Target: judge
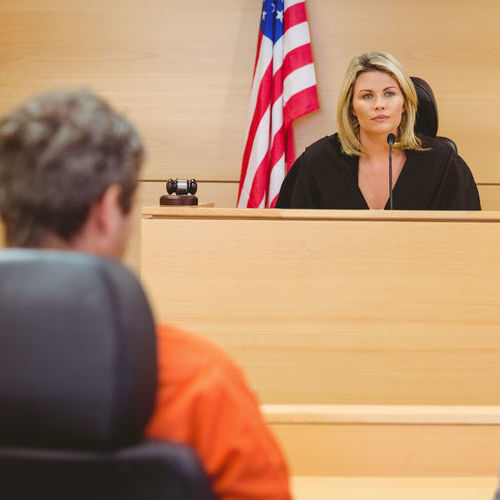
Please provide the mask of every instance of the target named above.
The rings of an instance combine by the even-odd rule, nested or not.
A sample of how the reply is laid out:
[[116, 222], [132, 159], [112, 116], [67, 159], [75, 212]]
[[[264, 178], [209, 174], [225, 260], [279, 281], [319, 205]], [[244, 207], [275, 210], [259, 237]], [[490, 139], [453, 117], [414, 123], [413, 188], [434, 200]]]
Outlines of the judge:
[[338, 133], [323, 138], [308, 147], [296, 161], [284, 181], [276, 204], [276, 208], [367, 209], [389, 209], [389, 154], [388, 135], [392, 133], [396, 138], [392, 151], [393, 208], [403, 210], [480, 210], [480, 200], [474, 179], [468, 166], [449, 144], [414, 132], [417, 106], [417, 96], [411, 79], [392, 55], [384, 52], [372, 52], [354, 58], [349, 65], [340, 92], [337, 111]]

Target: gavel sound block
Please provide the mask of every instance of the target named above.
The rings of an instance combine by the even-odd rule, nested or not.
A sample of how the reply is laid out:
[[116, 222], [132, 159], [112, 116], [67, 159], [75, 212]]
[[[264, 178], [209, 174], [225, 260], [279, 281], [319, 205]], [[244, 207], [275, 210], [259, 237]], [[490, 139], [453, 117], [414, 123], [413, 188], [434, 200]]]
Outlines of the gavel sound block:
[[167, 194], [160, 197], [160, 205], [165, 206], [194, 205], [198, 205], [198, 198], [194, 196], [197, 190], [197, 181], [194, 179], [175, 179], [177, 180], [169, 179], [166, 184]]

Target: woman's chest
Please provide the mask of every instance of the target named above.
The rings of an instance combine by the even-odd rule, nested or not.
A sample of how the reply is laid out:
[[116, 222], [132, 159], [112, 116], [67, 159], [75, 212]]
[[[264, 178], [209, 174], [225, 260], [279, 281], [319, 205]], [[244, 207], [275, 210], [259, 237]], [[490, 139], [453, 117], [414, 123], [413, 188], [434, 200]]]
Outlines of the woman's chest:
[[[371, 163], [361, 158], [359, 162], [358, 177], [358, 186], [369, 208], [374, 209], [383, 209], [386, 205], [389, 198], [390, 175], [388, 162]], [[394, 188], [403, 168], [406, 157], [403, 155], [393, 159], [392, 170], [392, 188]]]

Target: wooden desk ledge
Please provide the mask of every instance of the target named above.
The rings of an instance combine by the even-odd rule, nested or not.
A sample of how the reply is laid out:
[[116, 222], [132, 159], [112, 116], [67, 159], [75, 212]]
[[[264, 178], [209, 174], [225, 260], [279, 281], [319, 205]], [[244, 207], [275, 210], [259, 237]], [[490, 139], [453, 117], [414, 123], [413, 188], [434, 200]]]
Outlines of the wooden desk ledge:
[[346, 221], [429, 221], [452, 222], [491, 222], [496, 223], [500, 222], [500, 211], [483, 211], [479, 212], [465, 211], [407, 211], [397, 210], [393, 211], [385, 210], [321, 210], [299, 209], [256, 209], [234, 208], [212, 208], [205, 206], [192, 207], [188, 206], [183, 207], [177, 206], [166, 207], [162, 206], [142, 207], [142, 218], [183, 218], [238, 219], [283, 220], [323, 220]]
[[283, 404], [277, 405], [267, 404], [261, 406], [266, 421], [270, 424], [370, 424], [423, 424], [496, 425], [500, 424], [500, 406], [464, 406], [404, 405], [317, 405]]
[[492, 498], [498, 482], [497, 477], [306, 477], [296, 476], [291, 478], [291, 487], [295, 500], [365, 500], [369, 499], [378, 500], [486, 500]]
[[[281, 445], [293, 476], [349, 478], [368, 477], [388, 478], [451, 477], [486, 478], [494, 477], [497, 473], [500, 460], [498, 444], [500, 440], [500, 407], [496, 406], [329, 405], [266, 405], [262, 407], [265, 418]], [[384, 498], [378, 495], [369, 498]]]

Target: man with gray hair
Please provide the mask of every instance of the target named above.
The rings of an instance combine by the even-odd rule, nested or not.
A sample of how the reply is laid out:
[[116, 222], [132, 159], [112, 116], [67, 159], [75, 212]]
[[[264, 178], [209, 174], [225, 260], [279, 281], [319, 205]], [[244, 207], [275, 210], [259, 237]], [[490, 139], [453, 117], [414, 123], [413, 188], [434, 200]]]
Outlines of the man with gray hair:
[[[129, 233], [132, 205], [144, 152], [141, 138], [131, 123], [92, 92], [81, 90], [46, 93], [32, 99], [0, 121], [0, 213], [5, 225], [7, 246], [14, 247], [53, 248], [87, 252], [110, 258], [122, 259]], [[290, 500], [286, 466], [277, 443], [263, 421], [256, 398], [249, 388], [242, 372], [225, 352], [207, 340], [167, 325], [158, 325], [158, 389], [155, 411], [145, 433], [150, 437], [185, 443], [197, 452], [211, 481], [216, 496], [223, 500], [265, 499]]]

